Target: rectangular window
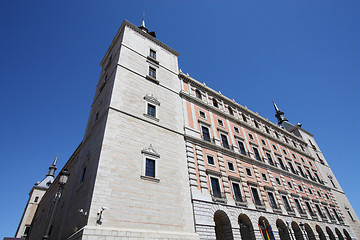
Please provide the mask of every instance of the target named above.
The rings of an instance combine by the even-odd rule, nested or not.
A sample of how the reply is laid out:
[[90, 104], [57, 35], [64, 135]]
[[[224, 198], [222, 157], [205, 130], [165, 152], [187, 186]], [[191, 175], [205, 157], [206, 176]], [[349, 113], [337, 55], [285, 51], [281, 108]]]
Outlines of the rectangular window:
[[304, 214], [304, 212], [298, 199], [294, 198], [294, 201], [298, 211], [299, 211], [300, 214]]
[[206, 119], [206, 113], [202, 111], [199, 111], [199, 116], [202, 118]]
[[238, 183], [236, 183], [232, 182], [232, 185], [234, 197], [235, 201], [242, 202], [243, 202], [243, 200], [240, 187]]
[[273, 148], [276, 152], [277, 150], [277, 149], [276, 145], [273, 144]]
[[84, 167], [82, 173], [80, 180], [80, 183], [84, 181], [86, 172], [86, 167]]
[[236, 134], [237, 132], [239, 135], [239, 128], [234, 126], [234, 130]]
[[277, 176], [275, 179], [277, 184], [280, 186], [281, 186], [281, 182], [279, 178]]
[[261, 158], [259, 152], [257, 148], [253, 147], [253, 150], [255, 155], [255, 159], [256, 159], [260, 161], [261, 161]]
[[298, 185], [299, 191], [303, 192], [303, 189], [301, 185]]
[[308, 190], [309, 194], [313, 195], [311, 194], [313, 194], [311, 189], [309, 187]]
[[261, 173], [262, 175], [263, 181], [267, 182], [268, 181], [267, 176], [265, 173]]
[[326, 212], [330, 219], [334, 220], [335, 219], [330, 212], [327, 206], [324, 206], [324, 208]]
[[156, 51], [152, 50], [153, 49], [150, 49], [150, 53], [149, 56], [154, 59], [156, 59]]
[[312, 209], [309, 202], [305, 202], [305, 204], [311, 216], [314, 216], [315, 214]]
[[322, 218], [326, 218], [326, 216], [324, 216], [318, 204], [315, 204], [315, 206], [318, 212], [321, 217]]
[[261, 139], [262, 144], [265, 146], [266, 146], [266, 143], [264, 139]]
[[146, 159], [146, 165], [145, 174], [146, 176], [155, 177], [155, 160], [154, 160], [147, 158]]
[[30, 227], [32, 226], [28, 225], [25, 225], [25, 227], [24, 234], [22, 235], [27, 236], [28, 235], [30, 231]]
[[269, 128], [266, 126], [265, 125], [265, 129], [268, 134], [270, 134]]
[[302, 177], [306, 177], [305, 172], [304, 174], [303, 170], [300, 165], [297, 165], [298, 169], [299, 170]]
[[246, 168], [246, 170], [247, 176], [251, 177], [252, 176], [252, 172], [250, 168]]
[[224, 125], [222, 120], [221, 119], [217, 119], [218, 123], [218, 125], [223, 127]]
[[242, 114], [242, 118], [244, 122], [247, 122], [247, 118], [246, 118], [245, 114]]
[[211, 187], [212, 191], [212, 195], [217, 198], [222, 198], [221, 190], [219, 182], [219, 179], [218, 178], [210, 177]]
[[296, 154], [292, 154], [293, 158], [296, 159], [297, 159], [295, 155]]
[[290, 181], [287, 182], [290, 189], [293, 189], [293, 187]]
[[204, 140], [210, 142], [211, 142], [210, 134], [209, 130], [210, 129], [204, 126], [201, 126], [202, 134], [203, 141]]
[[287, 153], [285, 149], [283, 149], [283, 152], [286, 156], [287, 154]]
[[347, 211], [351, 219], [351, 220], [355, 222], [355, 220], [350, 212], [351, 211]]
[[152, 67], [149, 67], [149, 76], [155, 79], [156, 79], [156, 69]]
[[147, 115], [151, 116], [152, 117], [156, 118], [156, 106], [148, 103], [147, 106]]
[[338, 215], [336, 210], [334, 209], [332, 209], [335, 216], [338, 221], [341, 222], [342, 220], [339, 215]]
[[283, 170], [287, 170], [287, 169], [284, 164], [281, 158], [279, 156], [278, 159], [280, 166]]
[[272, 192], [267, 192], [270, 204], [273, 209], [278, 209], [278, 207], [274, 196]]
[[227, 137], [225, 134], [220, 134], [221, 138], [222, 146], [225, 148], [230, 149], [230, 148]]
[[207, 155], [207, 163], [210, 165], [215, 165], [214, 157], [209, 155]]
[[235, 171], [234, 164], [232, 162], [228, 162], [228, 169], [231, 171]]
[[292, 173], [297, 174], [297, 173], [294, 168], [291, 162], [288, 162], [289, 165]]
[[262, 205], [262, 203], [259, 196], [257, 189], [253, 187], [251, 187], [251, 190], [253, 198], [255, 205]]
[[282, 199], [285, 207], [287, 211], [292, 211], [292, 209], [288, 200], [286, 196], [284, 195], [282, 195]]
[[250, 139], [250, 140], [254, 140], [253, 136], [250, 132], [248, 135]]
[[246, 151], [243, 143], [244, 142], [238, 141], [238, 143], [240, 151], [241, 154], [246, 155]]
[[266, 153], [267, 158], [270, 165], [275, 166], [275, 164], [270, 154], [271, 153]]

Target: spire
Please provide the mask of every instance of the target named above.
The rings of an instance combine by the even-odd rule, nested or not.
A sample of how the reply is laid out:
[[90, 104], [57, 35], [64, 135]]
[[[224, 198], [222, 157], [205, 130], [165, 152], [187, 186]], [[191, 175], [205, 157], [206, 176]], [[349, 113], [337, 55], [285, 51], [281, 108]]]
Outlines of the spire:
[[57, 160], [58, 156], [58, 154], [57, 154], [52, 165], [49, 167], [49, 171], [47, 175], [45, 176], [50, 176], [55, 177], [55, 172], [57, 168], [56, 167]]
[[285, 117], [283, 112], [279, 109], [274, 101], [273, 100], [273, 104], [276, 112], [275, 115], [275, 116], [278, 120], [278, 125], [282, 126], [281, 125], [282, 123], [286, 121], [286, 122], [288, 121]]
[[44, 179], [41, 181], [35, 183], [35, 186], [39, 188], [47, 189], [52, 183], [55, 177], [55, 172], [57, 168], [56, 167], [58, 156], [58, 154], [57, 154], [52, 164], [49, 168], [49, 170]]
[[141, 26], [139, 26], [140, 29], [145, 32], [148, 33], [148, 30], [145, 26], [145, 12], [144, 10], [142, 21]]

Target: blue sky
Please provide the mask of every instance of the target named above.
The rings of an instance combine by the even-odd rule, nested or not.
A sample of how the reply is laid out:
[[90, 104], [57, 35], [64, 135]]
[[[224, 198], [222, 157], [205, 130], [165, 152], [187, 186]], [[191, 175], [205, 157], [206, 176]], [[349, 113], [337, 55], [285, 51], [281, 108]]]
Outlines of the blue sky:
[[1, 212], [5, 215], [0, 226], [0, 238], [14, 235], [28, 197], [28, 193], [35, 182], [42, 179], [55, 156], [59, 153], [59, 168], [63, 166], [82, 139], [100, 71], [100, 62], [124, 18], [139, 26], [142, 15], [146, 11], [146, 27], [155, 31], [159, 40], [180, 52], [179, 67], [186, 73], [261, 115], [275, 122], [274, 111], [270, 100], [274, 99], [290, 121], [303, 123], [303, 128], [313, 133], [326, 158], [356, 211], [360, 214], [360, 194], [354, 183], [359, 183], [357, 177], [360, 166], [358, 152], [360, 129], [359, 123], [360, 85], [360, 2], [354, 1], [206, 1], [0, 1], [0, 73], [2, 93], [0, 97], [1, 116], [0, 125], [1, 134], [0, 143], [1, 149], [0, 200]]

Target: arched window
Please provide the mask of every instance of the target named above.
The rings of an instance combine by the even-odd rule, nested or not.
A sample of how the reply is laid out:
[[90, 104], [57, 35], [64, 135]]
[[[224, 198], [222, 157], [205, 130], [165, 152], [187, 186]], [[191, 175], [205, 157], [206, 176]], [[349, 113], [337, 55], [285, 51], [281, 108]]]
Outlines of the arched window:
[[34, 202], [38, 202], [39, 198], [37, 195], [34, 200]]
[[253, 226], [251, 222], [251, 221], [248, 216], [244, 214], [240, 214], [238, 220], [238, 221], [240, 228], [241, 239], [252, 240], [256, 240], [254, 231]]
[[296, 222], [293, 221], [291, 224], [291, 226], [293, 230], [295, 237], [296, 240], [305, 240], [302, 232], [299, 226]]
[[319, 236], [320, 240], [326, 240], [326, 236], [324, 232], [323, 231], [320, 226], [316, 225], [316, 230]]
[[280, 240], [291, 240], [291, 239], [288, 228], [285, 224], [281, 219], [278, 219], [276, 222], [276, 226], [277, 226], [280, 238]]
[[260, 217], [258, 222], [260, 229], [261, 233], [265, 239], [275, 240], [274, 233], [273, 235], [272, 229], [268, 221], [265, 217]]
[[332, 231], [329, 227], [326, 227], [326, 231], [329, 236], [329, 239], [332, 240], [336, 240], [336, 239]]

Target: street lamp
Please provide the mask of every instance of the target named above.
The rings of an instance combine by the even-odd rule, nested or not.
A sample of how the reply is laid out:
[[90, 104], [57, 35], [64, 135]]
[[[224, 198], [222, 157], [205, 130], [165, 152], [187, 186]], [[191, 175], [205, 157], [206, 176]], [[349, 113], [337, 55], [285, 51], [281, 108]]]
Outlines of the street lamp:
[[304, 223], [302, 222], [301, 221], [299, 225], [301, 229], [307, 240], [309, 240], [308, 235], [307, 237], [307, 232], [306, 232]]
[[68, 170], [66, 168], [59, 173], [59, 188], [54, 198], [55, 201], [54, 206], [52, 210], [51, 216], [46, 230], [46, 234], [44, 235], [42, 239], [44, 240], [49, 239], [49, 236], [50, 232], [53, 222], [56, 209], [58, 203], [60, 198], [61, 198], [61, 193], [63, 188], [67, 181], [70, 174]]

